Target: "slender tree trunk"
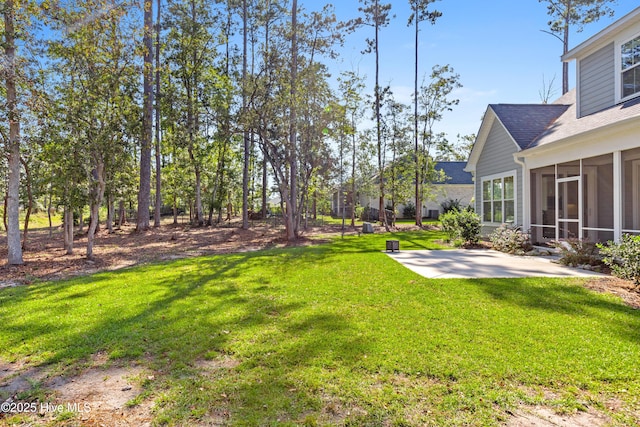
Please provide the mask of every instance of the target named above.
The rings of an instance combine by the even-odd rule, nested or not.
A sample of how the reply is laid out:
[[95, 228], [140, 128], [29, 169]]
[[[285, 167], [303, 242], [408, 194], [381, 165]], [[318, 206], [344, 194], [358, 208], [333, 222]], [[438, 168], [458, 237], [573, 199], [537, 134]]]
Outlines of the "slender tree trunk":
[[33, 195], [31, 181], [31, 177], [30, 170], [27, 163], [21, 158], [21, 162], [24, 168], [25, 172], [25, 176], [27, 195], [28, 201], [25, 218], [24, 225], [22, 244], [22, 251], [26, 251], [29, 226], [30, 215], [32, 211], [33, 205]]
[[151, 153], [153, 126], [152, 122], [154, 101], [153, 96], [153, 15], [152, 0], [144, 0], [144, 27], [143, 42], [144, 46], [143, 85], [143, 116], [140, 158], [140, 186], [138, 194], [137, 224], [136, 231], [144, 231], [149, 229], [150, 225], [150, 217], [149, 212], [151, 184]]
[[107, 230], [109, 234], [113, 234], [114, 233], [113, 224], [114, 220], [115, 208], [112, 194], [110, 192], [107, 196], [107, 215], [106, 224]]
[[267, 188], [268, 184], [267, 167], [267, 161], [263, 155], [262, 168], [262, 184], [261, 205], [262, 218], [265, 219], [267, 218]]
[[287, 231], [287, 240], [292, 241], [298, 237], [299, 215], [297, 207], [297, 187], [298, 175], [297, 152], [297, 58], [298, 54], [297, 37], [297, 0], [293, 0], [292, 5], [292, 18], [291, 25], [292, 29], [291, 44], [291, 84], [290, 95], [291, 99], [290, 112], [290, 127], [289, 142], [290, 174], [289, 203], [287, 207], [287, 217], [290, 227]]
[[17, 108], [17, 100], [15, 67], [15, 36], [14, 29], [15, 9], [14, 0], [6, 0], [4, 6], [4, 25], [5, 41], [4, 50], [5, 56], [4, 61], [6, 85], [6, 101], [9, 124], [9, 139], [7, 143], [8, 165], [7, 206], [5, 211], [7, 215], [7, 233], [8, 265], [19, 265], [23, 264], [22, 248], [20, 240], [19, 207], [20, 171], [20, 131], [19, 116]]
[[[243, 133], [244, 150], [243, 169], [243, 197], [242, 228], [247, 230], [249, 227], [248, 209], [249, 181], [250, 145], [249, 133], [245, 122]], [[248, 38], [248, 10], [247, 1], [243, 0], [242, 4], [243, 8], [243, 48], [242, 83], [242, 105], [243, 115], [246, 116], [247, 108], [247, 63], [248, 52], [247, 48]]]
[[51, 238], [53, 233], [52, 220], [51, 210], [52, 208], [52, 194], [51, 187], [50, 185], [49, 191], [47, 205], [47, 211], [49, 230], [49, 238]]
[[422, 225], [422, 204], [420, 188], [420, 173], [419, 140], [418, 131], [419, 133], [418, 108], [418, 97], [419, 47], [419, 23], [420, 19], [418, 6], [416, 1], [415, 20], [415, 63], [414, 86], [414, 151], [415, 173], [415, 224], [421, 227]]
[[379, 196], [379, 220], [384, 225], [386, 230], [389, 231], [384, 203], [385, 192], [383, 154], [381, 124], [381, 116], [380, 112], [381, 108], [381, 96], [379, 82], [379, 2], [376, 0], [375, 5], [376, 10], [375, 21], [375, 79], [375, 104], [376, 126], [376, 135], [378, 151], [379, 186], [380, 195]]
[[4, 229], [7, 230], [8, 230], [7, 221], [7, 216], [8, 196], [8, 192], [5, 192], [4, 198], [4, 202], [3, 207], [4, 205], [3, 214], [3, 219]]
[[178, 212], [176, 196], [174, 194], [173, 201], [173, 224], [176, 225], [178, 224]]
[[117, 225], [118, 229], [122, 227], [122, 225], [124, 225], [126, 221], [126, 215], [125, 204], [123, 200], [119, 200], [119, 206], [118, 211], [119, 209], [118, 219], [118, 223]]
[[98, 228], [99, 218], [99, 209], [103, 199], [106, 184], [104, 174], [104, 162], [100, 156], [101, 155], [94, 155], [95, 165], [91, 175], [91, 187], [89, 192], [90, 206], [90, 222], [88, 227], [87, 242], [87, 250], [86, 255], [88, 259], [93, 259], [94, 238]]
[[71, 206], [65, 204], [64, 211], [63, 219], [64, 233], [64, 248], [67, 255], [73, 254], [74, 223], [73, 214], [73, 210]]
[[[566, 94], [569, 90], [569, 64], [565, 61], [563, 61], [563, 66], [562, 89], [562, 95]], [[563, 55], [568, 52], [569, 40], [569, 28], [568, 15], [565, 21], [563, 40]]]
[[162, 195], [161, 194], [161, 138], [160, 115], [160, 33], [161, 11], [161, 0], [157, 0], [156, 38], [155, 55], [155, 77], [156, 81], [155, 98], [155, 151], [156, 193], [154, 219], [154, 227], [159, 227], [161, 223]]

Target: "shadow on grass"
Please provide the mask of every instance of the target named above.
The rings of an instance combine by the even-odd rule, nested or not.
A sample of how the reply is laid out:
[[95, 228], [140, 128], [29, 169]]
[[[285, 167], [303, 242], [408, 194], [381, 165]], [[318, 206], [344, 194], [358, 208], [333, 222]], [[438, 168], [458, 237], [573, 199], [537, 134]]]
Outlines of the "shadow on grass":
[[[297, 387], [303, 376], [296, 375], [324, 357], [329, 364], [341, 359], [350, 364], [365, 352], [366, 343], [349, 333], [351, 320], [335, 313], [320, 311], [305, 300], [287, 295], [280, 281], [300, 269], [332, 262], [334, 251], [344, 252], [329, 245], [310, 248], [296, 248], [207, 257], [146, 266], [59, 282], [2, 290], [0, 297], [0, 357], [14, 360], [29, 360], [43, 367], [54, 365], [57, 371], [72, 377], [91, 363], [92, 354], [105, 353], [115, 363], [138, 363], [157, 373], [158, 385], [148, 384], [149, 391], [171, 397], [161, 400], [158, 411], [159, 420], [175, 422], [203, 417], [214, 408], [229, 405], [242, 416], [276, 420], [280, 413], [300, 414], [317, 405], [317, 398], [305, 387]], [[197, 362], [223, 355], [238, 358], [238, 369], [245, 372], [239, 380], [232, 371], [212, 383], [206, 382]], [[231, 402], [220, 400], [221, 390], [233, 390]], [[230, 377], [239, 381], [233, 384], [225, 383]]]
[[616, 332], [620, 337], [633, 343], [640, 343], [640, 311], [626, 305], [620, 300], [602, 295], [597, 295], [592, 291], [576, 284], [567, 285], [558, 283], [557, 279], [549, 279], [549, 283], [542, 278], [516, 280], [484, 279], [473, 280], [475, 284], [487, 294], [497, 300], [518, 307], [557, 314], [581, 317], [588, 317], [601, 322], [603, 327]]

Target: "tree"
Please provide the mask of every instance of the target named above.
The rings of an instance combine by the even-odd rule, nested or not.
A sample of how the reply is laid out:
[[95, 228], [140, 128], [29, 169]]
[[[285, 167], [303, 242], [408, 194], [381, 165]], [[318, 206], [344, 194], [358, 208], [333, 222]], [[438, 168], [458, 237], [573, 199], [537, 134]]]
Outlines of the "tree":
[[159, 227], [161, 223], [162, 196], [161, 191], [162, 187], [161, 170], [161, 160], [162, 156], [161, 149], [161, 124], [160, 120], [161, 116], [159, 99], [160, 95], [161, 82], [160, 75], [160, 53], [161, 47], [160, 38], [161, 16], [161, 0], [157, 0], [157, 15], [155, 27], [156, 36], [155, 45], [155, 134], [155, 193], [154, 227]]
[[420, 186], [418, 203], [422, 204], [427, 196], [429, 183], [435, 179], [433, 160], [438, 152], [444, 153], [452, 151], [449, 143], [443, 133], [434, 133], [434, 124], [441, 120], [445, 112], [451, 111], [453, 107], [459, 103], [459, 99], [451, 99], [452, 92], [457, 88], [461, 87], [460, 78], [449, 65], [443, 66], [435, 65], [432, 70], [429, 83], [422, 86], [419, 95], [419, 104], [421, 108], [420, 120], [422, 128], [420, 134], [422, 142], [418, 155], [420, 176], [418, 181]]
[[[349, 125], [345, 132], [351, 139], [351, 193], [353, 198], [355, 198], [356, 192], [356, 167], [358, 122], [362, 117], [362, 105], [365, 101], [363, 93], [365, 87], [364, 80], [357, 72], [351, 71], [343, 73], [338, 80], [346, 115]], [[351, 226], [355, 228], [355, 205], [351, 212]]]
[[436, 10], [428, 11], [428, 6], [438, 0], [409, 0], [412, 12], [408, 21], [408, 25], [415, 24], [415, 62], [414, 85], [414, 152], [415, 174], [415, 205], [416, 209], [415, 220], [415, 225], [422, 226], [422, 205], [419, 201], [419, 171], [420, 167], [418, 159], [419, 142], [418, 119], [418, 96], [419, 62], [419, 22], [427, 21], [434, 25], [437, 18], [441, 17], [442, 13]]
[[[563, 55], [567, 53], [569, 48], [569, 34], [571, 26], [576, 26], [576, 31], [581, 32], [586, 24], [596, 21], [605, 15], [614, 16], [614, 11], [608, 5], [616, 2], [616, 0], [539, 0], [539, 2], [547, 4], [547, 12], [551, 19], [548, 24], [550, 30], [545, 32], [552, 35], [560, 40], [563, 44]], [[562, 75], [562, 94], [568, 93], [569, 89], [568, 62], [563, 62]]]
[[170, 0], [168, 4], [168, 10], [166, 22], [169, 29], [167, 39], [167, 59], [176, 83], [172, 102], [176, 112], [179, 126], [175, 128], [176, 134], [174, 141], [186, 149], [195, 178], [194, 188], [195, 206], [195, 223], [200, 226], [204, 225], [202, 194], [202, 187], [204, 171], [206, 165], [205, 160], [211, 147], [209, 143], [209, 136], [203, 133], [203, 116], [206, 112], [211, 87], [215, 87], [219, 75], [213, 63], [216, 53], [214, 47], [214, 37], [211, 31], [215, 23], [215, 18], [212, 14], [208, 3], [202, 0]]
[[[351, 21], [347, 24], [347, 28], [352, 31], [357, 28], [364, 25], [373, 27], [374, 31], [374, 35], [373, 39], [366, 38], [367, 47], [363, 53], [374, 53], [375, 57], [374, 110], [374, 118], [376, 125], [376, 146], [378, 162], [378, 175], [381, 177], [384, 171], [383, 158], [381, 113], [382, 90], [379, 83], [379, 33], [381, 28], [387, 26], [390, 21], [390, 16], [391, 4], [380, 4], [379, 0], [358, 0], [364, 5], [358, 9], [364, 16]], [[384, 200], [385, 192], [384, 179], [379, 179], [379, 194], [380, 214], [379, 219], [385, 226], [388, 229], [384, 207]]]
[[149, 208], [150, 204], [151, 182], [151, 151], [153, 135], [153, 109], [154, 103], [153, 96], [154, 94], [153, 87], [153, 0], [144, 0], [143, 7], [144, 7], [143, 50], [143, 104], [142, 131], [140, 155], [140, 186], [138, 194], [137, 225], [136, 230], [141, 231], [149, 230], [150, 225]]
[[13, 0], [7, 0], [4, 5], [4, 29], [5, 81], [8, 119], [9, 123], [9, 135], [6, 142], [8, 161], [8, 177], [6, 211], [7, 219], [7, 230], [8, 264], [13, 265], [23, 264], [22, 250], [20, 238], [19, 220], [20, 162], [20, 128], [16, 82], [16, 63], [15, 20], [16, 6]]
[[87, 238], [87, 258], [93, 258], [94, 239], [98, 224], [99, 212], [110, 179], [115, 176], [114, 170], [121, 168], [123, 158], [129, 155], [130, 144], [141, 132], [139, 124], [140, 110], [134, 100], [137, 94], [138, 76], [132, 39], [124, 35], [133, 33], [128, 16], [132, 4], [121, 3], [116, 7], [94, 0], [77, 1], [67, 8], [55, 8], [53, 18], [54, 30], [60, 30], [64, 35], [49, 44], [50, 57], [60, 72], [58, 79], [60, 134], [61, 143], [68, 148], [67, 154], [73, 174], [68, 181], [71, 194], [67, 194], [64, 201], [67, 206], [65, 224], [72, 233], [72, 208], [78, 208], [77, 199], [73, 194], [81, 184], [86, 186], [84, 201], [89, 203], [90, 220]]

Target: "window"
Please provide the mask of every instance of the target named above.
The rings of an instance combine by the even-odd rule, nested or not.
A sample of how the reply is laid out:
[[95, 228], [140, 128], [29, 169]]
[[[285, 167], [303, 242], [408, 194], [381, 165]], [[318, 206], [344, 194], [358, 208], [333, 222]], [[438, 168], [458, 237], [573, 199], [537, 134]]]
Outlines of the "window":
[[621, 96], [623, 99], [640, 92], [640, 36], [639, 36], [621, 45], [621, 81], [622, 85], [621, 92]]
[[484, 222], [501, 223], [515, 223], [515, 174], [509, 175], [490, 177], [482, 179], [482, 217]]

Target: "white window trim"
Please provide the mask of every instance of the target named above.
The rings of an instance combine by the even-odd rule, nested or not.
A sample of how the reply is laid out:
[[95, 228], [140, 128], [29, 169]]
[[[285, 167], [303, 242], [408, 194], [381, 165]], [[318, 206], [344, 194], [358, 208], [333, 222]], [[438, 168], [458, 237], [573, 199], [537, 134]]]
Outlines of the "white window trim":
[[622, 58], [621, 49], [624, 44], [632, 40], [640, 37], [640, 32], [638, 32], [629, 37], [620, 40], [615, 42], [615, 100], [617, 104], [636, 98], [640, 95], [640, 91], [626, 97], [622, 98]]
[[[484, 221], [484, 193], [483, 195], [484, 182], [507, 177], [513, 177], [514, 181], [514, 218], [513, 225], [518, 225], [518, 187], [517, 170], [515, 169], [509, 171], [487, 176], [483, 176], [480, 181], [480, 206], [481, 210], [480, 215], [482, 219], [482, 224], [493, 226], [498, 226], [506, 222], [499, 223], [491, 221], [490, 222]], [[504, 199], [502, 199], [503, 213], [503, 219], [504, 217]], [[504, 185], [503, 190], [504, 192]]]

